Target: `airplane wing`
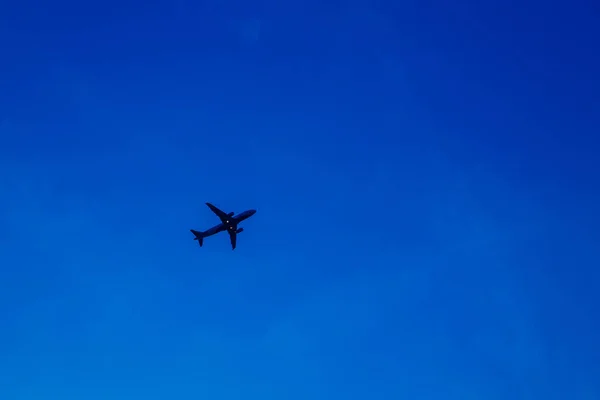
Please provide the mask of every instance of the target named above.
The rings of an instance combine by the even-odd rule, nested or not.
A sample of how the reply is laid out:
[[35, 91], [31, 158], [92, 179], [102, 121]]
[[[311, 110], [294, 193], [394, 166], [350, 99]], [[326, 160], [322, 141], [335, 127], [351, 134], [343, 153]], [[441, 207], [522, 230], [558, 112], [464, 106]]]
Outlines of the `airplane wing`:
[[227, 214], [210, 203], [207, 202], [206, 205], [218, 216], [222, 223], [228, 223], [228, 222], [230, 218]]
[[233, 250], [236, 248], [237, 234], [235, 230], [228, 230], [228, 231], [230, 238], [231, 245]]

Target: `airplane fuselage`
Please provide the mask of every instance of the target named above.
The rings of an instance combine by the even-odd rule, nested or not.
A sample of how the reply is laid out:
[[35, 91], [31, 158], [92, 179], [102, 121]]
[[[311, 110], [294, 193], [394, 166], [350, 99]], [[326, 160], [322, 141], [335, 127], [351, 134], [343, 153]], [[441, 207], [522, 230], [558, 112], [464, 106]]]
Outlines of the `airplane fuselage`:
[[243, 221], [249, 218], [256, 213], [256, 210], [248, 210], [234, 216], [230, 216], [223, 222], [203, 232], [204, 237], [210, 236], [225, 231], [237, 231], [237, 225]]

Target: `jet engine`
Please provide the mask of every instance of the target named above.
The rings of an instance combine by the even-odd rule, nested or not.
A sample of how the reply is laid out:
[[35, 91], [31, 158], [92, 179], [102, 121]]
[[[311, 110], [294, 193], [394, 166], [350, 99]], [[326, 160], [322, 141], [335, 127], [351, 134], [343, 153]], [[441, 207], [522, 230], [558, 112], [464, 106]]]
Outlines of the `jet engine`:
[[238, 228], [240, 229], [236, 230], [236, 234], [240, 233], [245, 229], [242, 228]]

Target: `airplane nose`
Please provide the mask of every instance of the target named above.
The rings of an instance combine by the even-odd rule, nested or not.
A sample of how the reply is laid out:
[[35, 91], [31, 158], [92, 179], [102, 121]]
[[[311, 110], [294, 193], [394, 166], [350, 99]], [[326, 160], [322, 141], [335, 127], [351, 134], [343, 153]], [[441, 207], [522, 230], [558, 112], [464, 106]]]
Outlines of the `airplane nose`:
[[249, 210], [251, 211], [251, 215], [253, 215], [257, 212], [256, 211], [255, 209], [251, 209], [253, 210]]

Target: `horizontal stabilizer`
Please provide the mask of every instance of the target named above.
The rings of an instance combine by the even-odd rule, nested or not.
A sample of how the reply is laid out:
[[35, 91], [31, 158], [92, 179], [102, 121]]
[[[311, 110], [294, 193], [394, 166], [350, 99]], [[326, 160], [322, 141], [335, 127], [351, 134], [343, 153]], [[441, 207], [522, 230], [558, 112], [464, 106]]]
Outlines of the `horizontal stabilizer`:
[[204, 239], [203, 233], [192, 229], [189, 230], [194, 234], [195, 238], [193, 239], [198, 241], [200, 247], [202, 247], [203, 243], [203, 237]]

